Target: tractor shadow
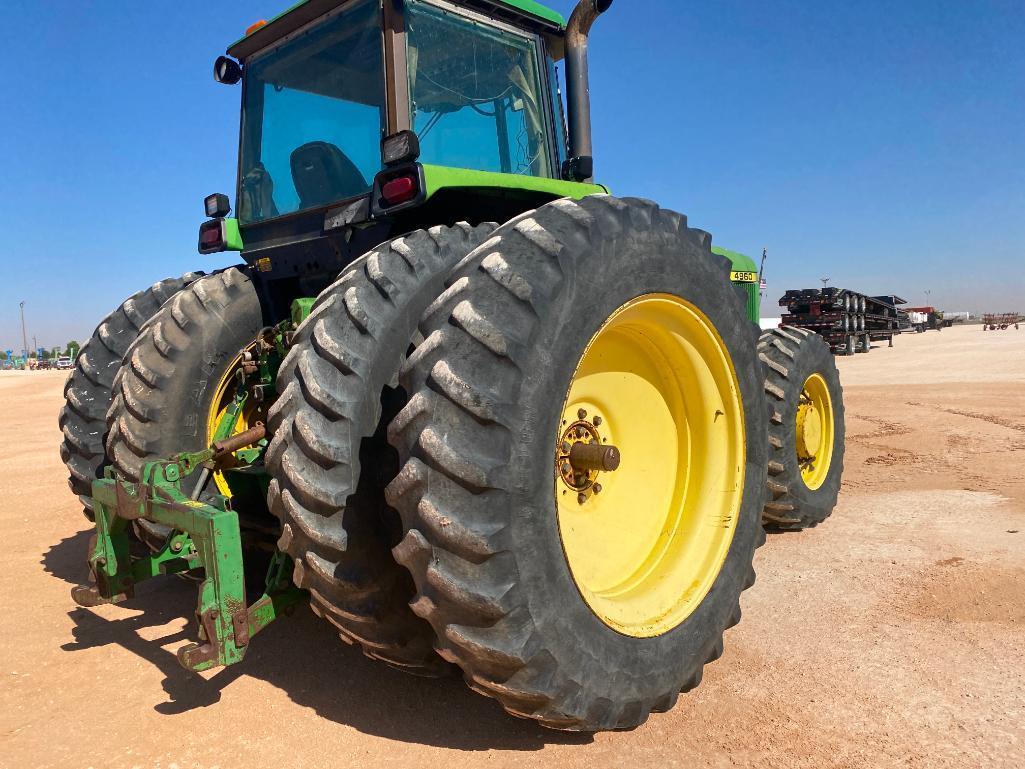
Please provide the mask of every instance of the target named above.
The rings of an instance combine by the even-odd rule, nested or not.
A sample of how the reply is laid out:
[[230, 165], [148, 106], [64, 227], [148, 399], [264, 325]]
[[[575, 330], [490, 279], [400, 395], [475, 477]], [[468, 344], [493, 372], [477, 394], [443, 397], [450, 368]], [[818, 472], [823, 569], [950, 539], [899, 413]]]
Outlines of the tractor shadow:
[[[154, 705], [155, 711], [170, 716], [218, 704], [223, 691], [239, 678], [250, 677], [265, 681], [285, 692], [296, 704], [312, 709], [323, 718], [386, 739], [469, 751], [492, 750], [535, 751], [551, 744], [585, 744], [593, 741], [592, 735], [561, 733], [542, 728], [533, 722], [512, 718], [494, 701], [471, 692], [457, 675], [440, 679], [424, 679], [401, 673], [364, 656], [358, 649], [345, 645], [324, 621], [302, 606], [293, 616], [273, 624], [254, 640], [243, 662], [206, 677], [181, 669], [173, 651], [184, 641], [196, 639], [196, 587], [178, 578], [158, 578], [138, 586], [136, 597], [103, 612], [109, 616], [125, 611], [125, 618], [106, 619], [94, 610], [77, 607], [69, 611], [73, 639], [60, 647], [71, 653], [115, 644], [154, 665], [164, 676], [162, 683], [167, 699]], [[42, 563], [47, 573], [74, 586], [86, 582], [89, 574], [83, 558], [92, 532], [86, 531], [62, 540], [44, 555]], [[187, 627], [148, 641], [142, 634], [188, 616]]]

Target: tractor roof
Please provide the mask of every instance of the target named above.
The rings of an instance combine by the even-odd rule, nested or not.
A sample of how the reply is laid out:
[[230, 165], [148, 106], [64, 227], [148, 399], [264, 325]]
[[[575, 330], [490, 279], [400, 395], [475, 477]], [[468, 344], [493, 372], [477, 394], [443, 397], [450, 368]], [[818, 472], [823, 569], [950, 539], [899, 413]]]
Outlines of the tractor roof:
[[754, 259], [744, 254], [728, 249], [717, 246], [713, 246], [711, 250], [716, 254], [727, 258], [733, 264], [733, 270], [756, 271], [756, 263]]
[[[344, 0], [301, 0], [294, 5], [263, 24], [250, 29], [244, 37], [231, 45], [228, 50], [229, 55], [241, 60], [304, 25], [342, 4]], [[533, 0], [455, 0], [456, 4], [502, 19], [546, 33], [561, 33], [565, 27], [565, 18], [559, 13]]]

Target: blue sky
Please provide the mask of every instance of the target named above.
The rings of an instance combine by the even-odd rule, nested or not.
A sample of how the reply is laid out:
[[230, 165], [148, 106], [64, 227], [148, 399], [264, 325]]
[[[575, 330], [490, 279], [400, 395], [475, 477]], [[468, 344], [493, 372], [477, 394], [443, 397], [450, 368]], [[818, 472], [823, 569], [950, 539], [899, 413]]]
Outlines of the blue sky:
[[[1019, 0], [856, 2], [618, 0], [593, 33], [593, 88], [597, 175], [618, 194], [646, 196], [688, 215], [692, 224], [712, 232], [716, 243], [755, 255], [769, 248], [767, 315], [784, 289], [818, 284], [818, 278], [869, 293], [898, 293], [919, 304], [930, 289], [932, 302], [949, 310], [1025, 309], [1025, 6]], [[211, 61], [253, 21], [276, 14], [289, 0], [246, 0], [228, 3], [7, 0], [0, 35], [0, 164], [0, 213], [4, 235], [0, 251], [0, 348], [21, 348], [17, 301], [25, 300], [29, 332], [44, 346], [87, 337], [100, 318], [132, 292], [164, 276], [221, 266], [232, 260], [195, 252], [204, 194], [234, 191], [239, 90], [213, 83]], [[553, 0], [553, 7], [568, 13], [573, 0]]]

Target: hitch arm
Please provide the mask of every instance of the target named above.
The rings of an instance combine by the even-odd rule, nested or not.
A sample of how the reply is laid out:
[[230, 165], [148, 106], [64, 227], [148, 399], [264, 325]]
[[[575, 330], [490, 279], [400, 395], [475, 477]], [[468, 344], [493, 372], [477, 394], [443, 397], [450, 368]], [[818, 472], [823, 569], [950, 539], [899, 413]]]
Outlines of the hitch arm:
[[[200, 642], [188, 644], [177, 651], [179, 662], [189, 670], [200, 671], [241, 661], [252, 637], [307, 595], [291, 584], [291, 559], [276, 550], [266, 577], [264, 593], [251, 605], [247, 605], [242, 544], [239, 519], [224, 497], [218, 496], [212, 505], [187, 497], [181, 490], [182, 483], [198, 470], [207, 470], [206, 465], [262, 439], [265, 427], [258, 423], [253, 429], [217, 442], [202, 452], [181, 455], [170, 461], [151, 462], [144, 466], [141, 483], [135, 484], [117, 479], [109, 467], [106, 478], [93, 482], [96, 534], [90, 546], [90, 566], [96, 584], [74, 588], [72, 598], [81, 606], [120, 602], [133, 595], [134, 584], [161, 574], [201, 568], [204, 572], [197, 603]], [[130, 556], [128, 532], [130, 521], [142, 517], [169, 527], [172, 531], [160, 552], [137, 558]]]

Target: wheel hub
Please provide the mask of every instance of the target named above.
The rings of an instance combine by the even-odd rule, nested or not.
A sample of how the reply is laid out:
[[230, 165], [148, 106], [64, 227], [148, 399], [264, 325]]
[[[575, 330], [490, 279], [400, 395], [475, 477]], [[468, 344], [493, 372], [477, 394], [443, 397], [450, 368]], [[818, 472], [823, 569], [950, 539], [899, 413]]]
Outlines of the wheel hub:
[[814, 490], [820, 487], [828, 474], [831, 463], [834, 438], [834, 417], [832, 403], [827, 384], [820, 374], [814, 373], [807, 378], [802, 388], [795, 416], [796, 420], [795, 445], [798, 463], [804, 483], [809, 489]]
[[821, 446], [822, 434], [821, 417], [812, 400], [806, 393], [802, 393], [797, 415], [797, 448], [799, 457], [803, 460], [814, 460]]
[[[263, 391], [253, 386], [253, 382], [259, 382], [259, 368], [255, 360], [257, 355], [256, 344], [247, 348], [234, 359], [218, 384], [211, 405], [207, 423], [207, 442], [211, 443], [241, 434], [258, 423], [266, 423], [269, 404], [264, 400], [253, 397], [253, 393]], [[250, 394], [246, 397], [229, 434], [219, 436], [218, 431], [238, 394], [241, 390], [248, 390]], [[213, 480], [218, 491], [229, 499], [234, 496], [227, 477], [222, 470], [216, 470], [213, 474]]]
[[598, 431], [603, 424], [602, 416], [595, 415], [589, 419], [587, 410], [580, 408], [577, 414], [578, 419], [570, 424], [564, 431], [559, 443], [556, 459], [556, 472], [565, 486], [578, 493], [578, 503], [584, 505], [593, 494], [601, 493], [602, 488], [598, 480], [602, 472], [612, 472], [619, 468], [621, 458], [618, 448], [608, 443], [609, 439]]

